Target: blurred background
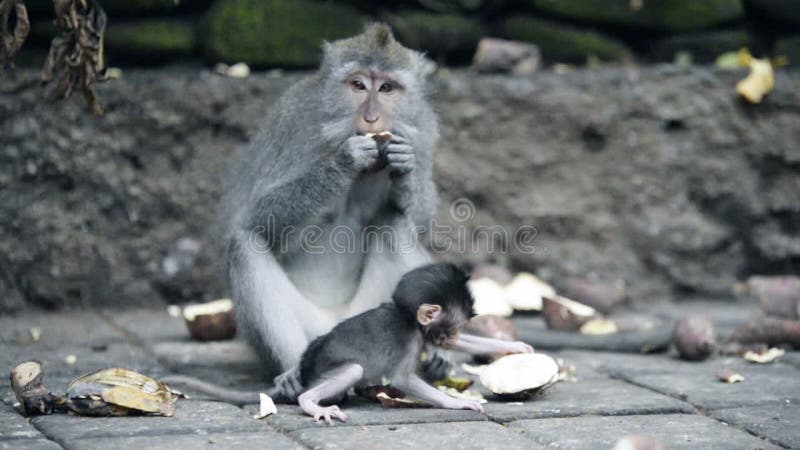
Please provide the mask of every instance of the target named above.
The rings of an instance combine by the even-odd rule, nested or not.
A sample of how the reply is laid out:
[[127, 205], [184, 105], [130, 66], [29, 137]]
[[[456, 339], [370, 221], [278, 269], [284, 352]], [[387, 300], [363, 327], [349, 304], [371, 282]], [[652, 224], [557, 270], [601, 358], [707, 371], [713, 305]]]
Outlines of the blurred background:
[[[442, 119], [442, 139], [436, 163], [437, 181], [442, 195], [441, 220], [471, 227], [497, 226], [511, 234], [522, 224], [536, 227], [535, 253], [522, 253], [490, 234], [484, 239], [509, 250], [491, 252], [484, 241], [476, 251], [447, 250], [440, 257], [476, 265], [485, 262], [533, 272], [561, 289], [577, 279], [624, 287], [630, 302], [734, 298], [734, 284], [751, 276], [800, 273], [800, 75], [793, 65], [800, 61], [800, 2], [789, 0], [405, 0], [401, 1], [227, 0], [99, 0], [109, 19], [104, 40], [108, 66], [123, 69], [96, 88], [105, 115], [92, 116], [80, 94], [63, 102], [39, 85], [40, 71], [56, 29], [50, 0], [26, 0], [32, 31], [16, 60], [0, 77], [0, 311], [16, 311], [27, 305], [49, 308], [95, 305], [145, 305], [208, 300], [228, 295], [219, 243], [214, 228], [216, 206], [229, 157], [257, 130], [264, 110], [290, 85], [318, 65], [321, 41], [355, 35], [371, 20], [386, 21], [405, 45], [424, 51], [440, 66], [433, 78], [433, 101]], [[743, 47], [758, 58], [774, 58], [774, 90], [756, 105], [742, 100], [734, 87], [750, 70], [737, 53]], [[482, 74], [475, 54], [482, 37], [502, 38], [524, 44], [525, 64], [491, 67], [492, 74]], [[466, 199], [473, 208], [469, 216], [455, 220], [448, 209], [456, 199]], [[248, 70], [231, 72], [222, 64], [246, 63]]]
[[[562, 0], [411, 0], [389, 1], [345, 0], [330, 1], [298, 0], [102, 0], [101, 4], [109, 16], [106, 45], [111, 65], [138, 66], [194, 62], [204, 64], [245, 62], [254, 68], [310, 68], [316, 65], [319, 55], [319, 42], [349, 36], [364, 23], [371, 20], [381, 20], [390, 24], [401, 41], [411, 47], [424, 50], [437, 62], [452, 65], [469, 65], [480, 37], [491, 36], [534, 43], [540, 48], [543, 59], [549, 63], [584, 63], [589, 59], [611, 62], [654, 62], [673, 61], [677, 52], [685, 52], [696, 62], [713, 62], [722, 53], [747, 46], [756, 55], [781, 54], [800, 60], [800, 6], [793, 0]], [[48, 0], [28, 0], [27, 4], [33, 25], [26, 54], [31, 55], [35, 46], [46, 52], [54, 33], [52, 3]]]

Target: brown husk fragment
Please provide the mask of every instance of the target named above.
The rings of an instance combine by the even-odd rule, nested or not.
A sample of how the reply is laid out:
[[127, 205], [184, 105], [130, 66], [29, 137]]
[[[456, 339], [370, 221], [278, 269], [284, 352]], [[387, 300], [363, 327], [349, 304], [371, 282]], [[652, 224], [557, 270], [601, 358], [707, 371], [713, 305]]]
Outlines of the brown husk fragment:
[[714, 327], [712, 323], [705, 318], [698, 316], [688, 316], [679, 321], [675, 329], [675, 334], [674, 338], [676, 347], [681, 357], [687, 360], [704, 360], [713, 354], [716, 349], [716, 340]]
[[735, 329], [729, 340], [730, 348], [741, 348], [748, 349], [758, 345], [775, 346], [790, 346], [795, 349], [800, 349], [800, 321], [791, 320], [771, 317], [759, 317], [751, 320]]
[[60, 32], [53, 40], [41, 75], [42, 82], [46, 83], [58, 76], [57, 95], [63, 98], [68, 98], [76, 87], [81, 89], [92, 112], [97, 115], [103, 115], [103, 109], [93, 86], [93, 82], [106, 80], [106, 66], [104, 58], [104, 35], [106, 24], [106, 14], [96, 0], [53, 0], [56, 17], [55, 23]]
[[[23, 45], [30, 31], [30, 24], [25, 5], [22, 0], [0, 0], [0, 70], [11, 62]], [[16, 23], [13, 32], [10, 28], [10, 21], [12, 9], [15, 15]]]

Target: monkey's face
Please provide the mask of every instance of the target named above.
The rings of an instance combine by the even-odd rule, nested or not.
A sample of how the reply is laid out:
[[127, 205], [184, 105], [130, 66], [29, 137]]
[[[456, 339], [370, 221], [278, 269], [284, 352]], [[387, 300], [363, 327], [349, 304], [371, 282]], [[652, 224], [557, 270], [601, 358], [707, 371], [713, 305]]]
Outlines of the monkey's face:
[[391, 130], [393, 113], [395, 106], [405, 93], [404, 88], [391, 74], [383, 73], [365, 69], [352, 72], [346, 77], [344, 89], [347, 98], [355, 113], [354, 121], [357, 131], [364, 134], [371, 133], [378, 133]]
[[442, 309], [441, 305], [426, 304], [422, 304], [418, 310], [417, 319], [421, 326], [425, 340], [437, 346], [446, 346], [451, 343], [455, 342], [459, 332], [467, 323], [467, 319], [465, 315], [458, 311]]

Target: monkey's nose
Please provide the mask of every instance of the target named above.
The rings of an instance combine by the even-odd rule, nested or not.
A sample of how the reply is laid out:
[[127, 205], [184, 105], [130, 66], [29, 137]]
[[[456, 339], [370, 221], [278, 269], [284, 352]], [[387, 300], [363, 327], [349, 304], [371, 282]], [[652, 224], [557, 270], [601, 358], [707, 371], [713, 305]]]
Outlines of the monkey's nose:
[[364, 115], [364, 120], [368, 123], [374, 123], [378, 121], [380, 117], [378, 116], [380, 115], [376, 115], [372, 117], [371, 117], [367, 115]]

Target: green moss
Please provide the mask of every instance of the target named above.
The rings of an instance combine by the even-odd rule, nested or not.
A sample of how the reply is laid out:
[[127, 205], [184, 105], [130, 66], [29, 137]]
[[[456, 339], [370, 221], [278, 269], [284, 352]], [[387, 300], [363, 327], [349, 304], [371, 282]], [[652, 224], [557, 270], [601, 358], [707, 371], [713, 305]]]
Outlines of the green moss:
[[106, 47], [110, 53], [117, 53], [131, 55], [140, 55], [157, 57], [189, 54], [195, 49], [195, 34], [192, 24], [176, 21], [150, 20], [145, 21], [109, 24], [105, 37]]
[[587, 57], [593, 56], [605, 61], [621, 61], [630, 58], [630, 51], [623, 43], [596, 32], [578, 29], [527, 16], [516, 15], [509, 18], [502, 23], [502, 30], [504, 37], [515, 40], [525, 41], [538, 45], [541, 49], [543, 58], [550, 62], [573, 62], [580, 63], [585, 62]]
[[411, 48], [427, 52], [435, 57], [456, 61], [468, 60], [474, 52], [480, 39], [484, 34], [480, 25], [477, 21], [459, 15], [418, 12], [412, 12], [389, 16], [388, 21], [400, 42]]
[[529, 0], [535, 8], [563, 17], [598, 23], [614, 24], [685, 31], [702, 29], [719, 23], [741, 18], [745, 12], [741, 0], [644, 0], [640, 10], [631, 9], [629, 0]]
[[328, 2], [320, 3], [303, 0], [282, 1], [278, 0], [218, 0], [209, 11], [205, 36], [205, 48], [212, 61], [234, 62], [243, 61], [257, 67], [309, 67], [318, 64], [321, 54], [322, 40], [333, 40], [358, 34], [366, 21], [358, 12], [346, 6]]
[[109, 13], [131, 13], [154, 12], [162, 12], [176, 9], [183, 2], [174, 0], [100, 0], [101, 6]]

